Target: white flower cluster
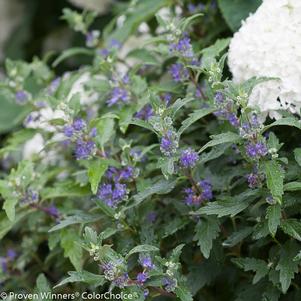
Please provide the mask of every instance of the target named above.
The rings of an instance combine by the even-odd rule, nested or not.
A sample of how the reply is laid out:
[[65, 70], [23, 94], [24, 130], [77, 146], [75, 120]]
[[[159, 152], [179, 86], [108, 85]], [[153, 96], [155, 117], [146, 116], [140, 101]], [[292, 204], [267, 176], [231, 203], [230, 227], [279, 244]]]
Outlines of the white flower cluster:
[[280, 80], [269, 81], [256, 86], [249, 100], [250, 107], [258, 107], [264, 116], [268, 115], [273, 118], [278, 118], [282, 115], [277, 110], [288, 110], [294, 113], [300, 114], [301, 102], [301, 0], [264, 0], [263, 3], [254, 14], [249, 16], [243, 23], [242, 27], [234, 36], [230, 44], [229, 57], [229, 66], [235, 82], [241, 82], [255, 76], [260, 77], [264, 76], [271, 77], [276, 77]]

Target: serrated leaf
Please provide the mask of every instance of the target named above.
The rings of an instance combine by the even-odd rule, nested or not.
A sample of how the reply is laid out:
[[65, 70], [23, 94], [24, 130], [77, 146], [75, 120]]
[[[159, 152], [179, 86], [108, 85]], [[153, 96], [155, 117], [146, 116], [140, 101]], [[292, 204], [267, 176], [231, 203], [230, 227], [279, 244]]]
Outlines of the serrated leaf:
[[205, 219], [201, 219], [196, 226], [194, 240], [197, 240], [197, 243], [200, 247], [201, 251], [203, 254], [205, 258], [209, 258], [212, 247], [213, 240], [217, 237], [220, 231], [220, 225], [219, 220], [215, 217], [208, 217]]
[[264, 277], [268, 274], [269, 270], [268, 264], [263, 260], [252, 258], [235, 258], [231, 260], [233, 262], [238, 266], [246, 271], [253, 271], [256, 273], [253, 279], [253, 284], [255, 284]]
[[99, 275], [84, 271], [79, 272], [71, 271], [72, 272], [68, 272], [69, 276], [54, 287], [55, 288], [64, 285], [68, 283], [81, 282], [91, 285], [95, 287], [102, 286], [106, 281], [105, 277], [103, 275]]
[[98, 215], [94, 215], [85, 213], [81, 213], [73, 216], [69, 216], [62, 220], [56, 225], [51, 228], [48, 232], [53, 232], [64, 228], [74, 224], [84, 224], [94, 222], [102, 218]]
[[272, 127], [277, 126], [288, 126], [295, 127], [299, 129], [301, 129], [301, 122], [295, 118], [293, 117], [285, 117], [287, 118], [282, 118], [276, 121], [271, 124], [264, 127], [262, 131], [263, 132], [264, 132]]
[[301, 182], [289, 182], [291, 183], [286, 183], [284, 186], [284, 191], [297, 191], [301, 190]]
[[283, 193], [284, 193], [284, 187], [283, 183], [285, 174], [283, 169], [281, 167], [276, 161], [273, 160], [265, 162], [265, 172], [267, 180], [267, 186], [269, 190], [270, 190], [272, 195], [276, 200], [281, 201]]
[[239, 243], [252, 233], [253, 229], [254, 228], [248, 227], [244, 227], [246, 228], [243, 228], [238, 231], [232, 233], [222, 244], [225, 247], [232, 247], [238, 244]]
[[285, 294], [290, 286], [291, 282], [291, 281], [294, 277], [294, 274], [298, 272], [298, 267], [299, 263], [293, 260], [296, 256], [299, 248], [295, 241], [287, 241], [281, 248], [280, 257], [277, 267], [276, 265], [276, 270], [281, 272], [280, 273], [280, 280], [282, 291]]
[[137, 253], [146, 252], [156, 252], [160, 250], [156, 247], [151, 245], [139, 245], [135, 247], [129, 251], [126, 257], [127, 258], [133, 254]]
[[205, 144], [199, 151], [199, 153], [201, 153], [208, 148], [211, 147], [222, 144], [229, 143], [236, 143], [242, 140], [242, 139], [238, 134], [231, 132], [227, 132], [225, 133], [211, 136], [211, 138], [212, 140]]
[[247, 191], [237, 196], [228, 197], [224, 199], [209, 203], [205, 206], [196, 211], [195, 213], [198, 214], [216, 215], [219, 217], [221, 217], [229, 215], [232, 217], [234, 216], [248, 207], [259, 195], [259, 191], [257, 190], [247, 190]]
[[193, 301], [192, 295], [191, 294], [186, 288], [179, 286], [180, 287], [176, 287], [175, 292], [176, 296], [182, 301]]
[[109, 163], [107, 160], [103, 159], [99, 159], [99, 160], [91, 162], [91, 164], [89, 164], [88, 171], [88, 173], [89, 181], [91, 185], [91, 189], [93, 194], [96, 194], [98, 189], [98, 186], [101, 180], [109, 165]]
[[65, 257], [69, 258], [69, 259], [77, 271], [80, 271], [82, 267], [82, 248], [80, 248], [77, 244], [77, 242], [79, 242], [78, 234], [72, 229], [63, 229], [60, 234], [61, 236], [61, 247], [63, 248]]
[[281, 207], [279, 204], [275, 204], [268, 207], [267, 212], [266, 218], [268, 219], [268, 226], [269, 230], [273, 237], [275, 236], [277, 229], [280, 224], [281, 216]]
[[166, 194], [172, 191], [176, 185], [177, 180], [172, 180], [174, 181], [168, 180], [159, 180], [148, 188], [143, 191], [142, 191], [134, 196], [135, 203], [127, 208], [130, 208], [136, 206], [142, 202], [147, 198], [155, 194], [160, 194], [158, 195], [165, 194]]
[[178, 133], [179, 136], [194, 123], [200, 119], [214, 112], [214, 109], [208, 108], [207, 109], [203, 109], [197, 110], [190, 114], [188, 118], [183, 121]]
[[281, 228], [284, 232], [297, 240], [301, 241], [301, 223], [299, 220], [295, 219], [283, 219], [281, 223]]

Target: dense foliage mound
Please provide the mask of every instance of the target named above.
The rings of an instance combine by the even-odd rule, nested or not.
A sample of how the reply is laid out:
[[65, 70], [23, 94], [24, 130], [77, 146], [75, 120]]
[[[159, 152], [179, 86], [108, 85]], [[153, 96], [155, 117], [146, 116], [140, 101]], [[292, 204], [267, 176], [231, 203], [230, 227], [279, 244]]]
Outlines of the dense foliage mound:
[[[2, 209], [0, 216], [1, 259], [0, 278], [3, 291], [19, 293], [47, 292], [60, 293], [91, 292], [104, 293], [109, 291], [132, 295], [134, 300], [234, 300], [238, 301], [259, 300], [300, 300], [301, 224], [300, 220], [301, 162], [300, 134], [301, 124], [298, 117], [287, 111], [277, 112], [278, 120], [264, 119], [267, 113], [249, 105], [250, 96], [256, 87], [284, 79], [276, 74], [271, 77], [252, 77], [243, 82], [232, 81], [227, 65], [227, 49], [231, 39], [224, 18], [231, 30], [237, 30], [241, 20], [257, 7], [260, 1], [219, 1], [218, 6], [210, 1], [197, 4], [165, 0], [145, 0], [120, 3], [116, 11], [121, 13], [100, 32], [92, 25], [97, 13], [64, 10], [63, 19], [85, 38], [85, 46], [67, 49], [53, 60], [51, 55], [42, 60], [36, 58], [30, 63], [6, 59], [7, 76], [1, 83], [1, 110], [6, 112], [0, 122], [2, 137], [0, 153], [2, 163], [0, 186]], [[60, 73], [59, 64], [84, 56], [87, 63], [78, 68]], [[234, 61], [243, 64], [245, 58], [241, 57]], [[122, 300], [129, 300], [128, 295], [121, 295]]]

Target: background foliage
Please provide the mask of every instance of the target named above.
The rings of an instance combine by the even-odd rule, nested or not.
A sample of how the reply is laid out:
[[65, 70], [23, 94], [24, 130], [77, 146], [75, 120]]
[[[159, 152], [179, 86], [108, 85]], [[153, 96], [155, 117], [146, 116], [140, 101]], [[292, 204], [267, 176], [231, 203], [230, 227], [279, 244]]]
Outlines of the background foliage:
[[[297, 118], [288, 114], [280, 120], [259, 122], [260, 113], [247, 107], [247, 100], [254, 86], [271, 78], [252, 79], [239, 85], [232, 82], [226, 63], [226, 53], [230, 38], [240, 25], [240, 21], [260, 5], [259, 1], [228, 0], [193, 2], [162, 0], [116, 2], [100, 16], [88, 11], [83, 12], [64, 1], [47, 1], [48, 10], [38, 1], [29, 1], [24, 20], [6, 45], [4, 66], [7, 74], [1, 83], [1, 105], [0, 120], [2, 164], [0, 186], [2, 209], [0, 216], [1, 260], [0, 278], [3, 291], [25, 292], [42, 291], [63, 292], [86, 291], [105, 292], [109, 290], [135, 293], [136, 300], [300, 300], [301, 225], [300, 221], [301, 153], [299, 138], [301, 126]], [[68, 43], [61, 52], [43, 52], [44, 36], [63, 27]], [[43, 137], [43, 149], [25, 154], [26, 144], [34, 137]], [[139, 40], [135, 43], [131, 42], [126, 54], [121, 54], [131, 36]], [[144, 22], [149, 28], [146, 39], [140, 25]], [[80, 89], [74, 84], [82, 77], [86, 78]], [[120, 28], [117, 15], [127, 15]], [[91, 35], [92, 30], [100, 30], [102, 35]], [[167, 8], [168, 16], [162, 14], [162, 8]]]

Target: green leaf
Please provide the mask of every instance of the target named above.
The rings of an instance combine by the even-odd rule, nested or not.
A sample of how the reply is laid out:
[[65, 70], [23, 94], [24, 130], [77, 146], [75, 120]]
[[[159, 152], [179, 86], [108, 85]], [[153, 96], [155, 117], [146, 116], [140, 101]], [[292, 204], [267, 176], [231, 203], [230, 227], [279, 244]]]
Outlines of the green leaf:
[[3, 210], [5, 210], [6, 214], [10, 221], [14, 221], [15, 219], [15, 207], [18, 202], [18, 196], [14, 194], [14, 192], [10, 186], [9, 187], [9, 182], [2, 180], [0, 180], [0, 193], [4, 200], [3, 206]]
[[264, 132], [272, 127], [277, 126], [288, 126], [295, 127], [299, 129], [301, 129], [301, 125], [300, 121], [293, 117], [287, 117], [278, 120], [269, 125], [265, 126], [262, 132]]
[[238, 231], [232, 233], [222, 244], [225, 247], [232, 247], [236, 245], [241, 242], [252, 233], [253, 229], [252, 227], [247, 227], [243, 228]]
[[151, 131], [155, 133], [156, 133], [156, 132], [152, 126], [147, 122], [143, 120], [139, 119], [132, 119], [130, 123], [130, 124], [138, 126]]
[[269, 230], [273, 237], [275, 236], [277, 229], [280, 224], [281, 218], [281, 206], [278, 204], [274, 204], [276, 205], [270, 205], [267, 209], [267, 213], [266, 217], [268, 220], [268, 226]]
[[95, 287], [102, 286], [106, 281], [105, 277], [102, 275], [94, 274], [87, 271], [75, 272], [76, 271], [72, 271], [68, 272], [69, 276], [54, 287], [55, 288], [64, 285], [68, 283], [82, 282], [93, 286]]
[[268, 274], [269, 270], [268, 264], [263, 260], [252, 258], [233, 258], [231, 261], [241, 268], [245, 271], [254, 271], [255, 275], [253, 279], [253, 284], [255, 284]]
[[212, 140], [210, 141], [202, 147], [199, 151], [199, 153], [201, 153], [208, 148], [211, 147], [222, 144], [229, 143], [236, 143], [242, 140], [242, 139], [238, 134], [231, 132], [227, 132], [225, 133], [216, 135], [212, 135], [211, 138]]
[[223, 39], [219, 39], [212, 45], [206, 48], [205, 48], [201, 51], [202, 57], [202, 61], [201, 63], [203, 68], [208, 69], [209, 69], [212, 63], [216, 61], [215, 60], [229, 45], [231, 39], [230, 38], [227, 38]]
[[288, 241], [282, 246], [280, 254], [280, 259], [276, 268], [277, 271], [280, 271], [280, 280], [282, 291], [285, 294], [290, 286], [291, 282], [291, 281], [294, 277], [294, 274], [298, 272], [298, 267], [299, 263], [293, 260], [296, 256], [298, 252], [298, 245], [293, 241]]
[[245, 209], [260, 195], [258, 190], [248, 190], [240, 195], [234, 196], [230, 196], [224, 199], [209, 203], [205, 206], [196, 211], [195, 214], [217, 215], [219, 217], [230, 215], [232, 217]]
[[103, 146], [108, 142], [111, 141], [114, 134], [114, 125], [115, 123], [113, 118], [100, 118], [97, 122], [95, 126], [97, 129], [98, 134], [97, 139], [102, 147]]
[[190, 114], [188, 118], [183, 121], [181, 126], [178, 132], [179, 136], [194, 123], [200, 119], [214, 112], [214, 109], [210, 108], [206, 108], [208, 109], [203, 109], [197, 110]]
[[137, 253], [150, 252], [156, 252], [160, 250], [156, 247], [151, 245], [146, 245], [146, 244], [144, 245], [139, 245], [135, 247], [129, 251], [126, 257], [127, 258], [133, 254]]
[[88, 223], [95, 222], [101, 219], [102, 218], [98, 215], [94, 215], [85, 213], [81, 213], [73, 216], [69, 216], [62, 220], [57, 224], [51, 228], [48, 232], [53, 232], [64, 228], [74, 224], [84, 224]]
[[135, 49], [129, 52], [127, 55], [128, 58], [132, 58], [137, 59], [141, 61], [141, 63], [149, 65], [158, 65], [159, 63], [155, 56], [152, 54], [147, 50], [143, 48], [138, 48], [140, 49]]
[[17, 224], [26, 216], [30, 213], [29, 211], [23, 212], [25, 211], [17, 213], [16, 212], [15, 218], [13, 221], [9, 220], [4, 212], [0, 212], [0, 240]]
[[85, 186], [86, 187], [82, 187], [75, 183], [70, 181], [65, 181], [67, 182], [58, 183], [53, 187], [46, 188], [42, 191], [41, 195], [43, 200], [55, 198], [72, 197], [79, 197], [88, 196], [90, 195], [90, 191], [89, 187]]
[[16, 104], [16, 101], [14, 95], [10, 92], [8, 90], [0, 89], [0, 108], [1, 106], [0, 115], [0, 133], [8, 132], [20, 124], [29, 112], [29, 108], [27, 106], [23, 106]]
[[134, 206], [136, 206], [142, 202], [147, 198], [155, 194], [160, 194], [158, 195], [165, 194], [166, 194], [172, 191], [176, 185], [177, 180], [172, 180], [174, 181], [168, 180], [159, 180], [151, 186], [143, 191], [140, 192], [133, 197], [135, 201], [135, 202], [130, 208]]
[[208, 259], [210, 255], [210, 252], [212, 248], [212, 244], [213, 240], [217, 237], [220, 231], [220, 224], [219, 220], [215, 217], [208, 217], [205, 219], [201, 219], [196, 226], [194, 240], [195, 240], [199, 241], [197, 243], [200, 247], [202, 253], [203, 253], [204, 257]]
[[154, 16], [157, 11], [164, 6], [168, 5], [170, 2], [170, 0], [143, 0], [145, 1], [140, 1], [134, 6], [133, 6], [131, 11], [129, 15], [127, 15], [126, 19], [122, 27], [118, 28], [111, 34], [106, 39], [108, 43], [114, 39], [122, 43], [135, 31], [142, 22], [147, 21]]
[[240, 28], [242, 20], [246, 19], [249, 15], [250, 13], [255, 12], [262, 2], [261, 0], [247, 0], [249, 1], [243, 0], [218, 0], [218, 3], [223, 16], [230, 28], [233, 32], [237, 31]]
[[57, 67], [60, 63], [69, 58], [78, 55], [84, 55], [93, 56], [94, 52], [90, 49], [85, 48], [81, 47], [75, 47], [63, 51], [61, 55], [54, 61], [52, 65], [53, 67]]
[[297, 240], [301, 241], [301, 223], [299, 220], [295, 219], [283, 219], [281, 223], [281, 228], [284, 232]]
[[113, 218], [115, 215], [115, 210], [104, 203], [103, 201], [99, 200], [95, 200], [95, 202], [100, 210], [106, 215]]
[[88, 173], [89, 181], [91, 185], [91, 189], [93, 194], [96, 194], [98, 189], [98, 186], [101, 180], [109, 165], [109, 163], [107, 160], [103, 159], [99, 159], [96, 161], [89, 161]]
[[265, 172], [267, 180], [267, 186], [269, 190], [270, 190], [272, 195], [277, 201], [281, 202], [282, 196], [284, 192], [284, 187], [283, 183], [284, 179], [284, 171], [281, 167], [276, 161], [273, 160], [265, 162]]
[[301, 166], [301, 148], [298, 148], [294, 149], [294, 157], [299, 166]]
[[43, 296], [42, 300], [50, 301], [52, 299], [48, 298], [44, 298], [44, 296], [47, 296], [47, 293], [52, 291], [51, 290], [51, 289], [47, 280], [47, 279], [44, 274], [39, 274], [39, 275], [36, 281], [36, 287], [38, 291], [39, 292], [41, 297]]
[[301, 190], [301, 182], [289, 182], [291, 183], [286, 183], [284, 186], [284, 191], [297, 191]]
[[69, 258], [69, 259], [77, 271], [80, 271], [82, 267], [82, 248], [79, 247], [77, 243], [79, 243], [79, 239], [78, 234], [74, 231], [76, 230], [69, 228], [71, 229], [63, 229], [61, 232], [61, 247], [63, 248], [65, 257]]
[[181, 286], [177, 286], [179, 287], [176, 287], [175, 292], [176, 296], [182, 301], [193, 301], [193, 298], [190, 292], [185, 288]]

